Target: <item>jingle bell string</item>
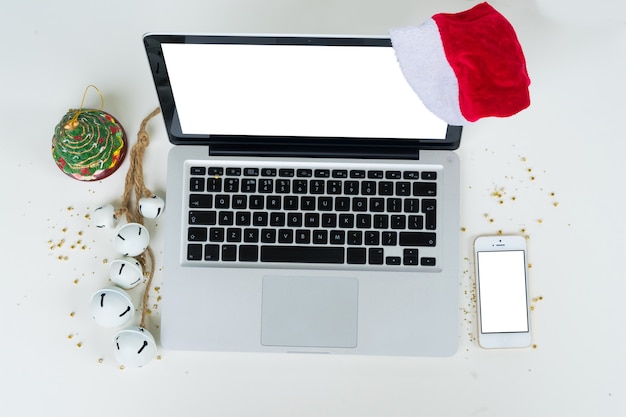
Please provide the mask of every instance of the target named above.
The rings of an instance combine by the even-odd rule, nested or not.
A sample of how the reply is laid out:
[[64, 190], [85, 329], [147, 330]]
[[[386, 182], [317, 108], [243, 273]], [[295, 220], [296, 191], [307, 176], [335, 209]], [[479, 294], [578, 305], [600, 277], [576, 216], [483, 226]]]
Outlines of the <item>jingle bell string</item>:
[[[125, 186], [121, 205], [115, 212], [115, 217], [119, 219], [121, 216], [125, 215], [128, 222], [143, 224], [143, 219], [137, 202], [143, 197], [149, 197], [154, 194], [145, 186], [143, 175], [143, 160], [145, 151], [150, 141], [146, 128], [148, 121], [161, 112], [157, 107], [142, 121], [137, 136], [137, 142], [132, 148], [130, 154], [130, 166], [127, 173], [125, 181]], [[144, 252], [136, 258], [148, 272], [143, 274], [148, 278], [144, 292], [142, 304], [141, 327], [145, 327], [146, 316], [149, 297], [149, 292], [155, 271], [154, 253], [149, 245]], [[134, 191], [135, 203], [133, 207], [133, 193]]]

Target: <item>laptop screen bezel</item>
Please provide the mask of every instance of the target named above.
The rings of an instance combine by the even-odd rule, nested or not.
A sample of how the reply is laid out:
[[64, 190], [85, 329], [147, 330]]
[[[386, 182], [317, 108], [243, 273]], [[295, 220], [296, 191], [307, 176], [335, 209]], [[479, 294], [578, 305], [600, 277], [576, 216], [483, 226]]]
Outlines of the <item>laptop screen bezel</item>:
[[401, 155], [408, 149], [423, 150], [453, 150], [459, 148], [462, 127], [448, 125], [445, 139], [421, 138], [414, 139], [351, 137], [263, 136], [212, 134], [201, 135], [193, 134], [183, 134], [180, 128], [174, 97], [163, 55], [162, 45], [175, 43], [202, 44], [317, 45], [342, 46], [391, 47], [390, 37], [347, 37], [264, 35], [207, 35], [185, 34], [146, 34], [143, 40], [170, 142], [175, 145], [209, 145], [213, 148], [236, 154], [238, 149], [243, 153], [247, 150], [256, 149], [260, 152], [271, 148], [280, 149], [284, 152], [296, 154], [301, 147], [306, 153], [313, 147], [327, 149], [330, 157], [334, 149], [342, 149], [350, 153], [350, 149], [371, 150], [375, 153], [382, 149], [397, 149]]

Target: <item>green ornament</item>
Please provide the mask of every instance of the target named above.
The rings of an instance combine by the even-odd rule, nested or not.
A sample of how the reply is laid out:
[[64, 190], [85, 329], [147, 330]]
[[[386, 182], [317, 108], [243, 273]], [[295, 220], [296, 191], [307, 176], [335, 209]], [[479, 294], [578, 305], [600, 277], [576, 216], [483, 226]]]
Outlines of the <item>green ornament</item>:
[[116, 171], [123, 161], [127, 150], [126, 137], [123, 127], [113, 116], [101, 110], [85, 109], [76, 110], [72, 109], [67, 112], [56, 126], [52, 140], [52, 155], [58, 167], [67, 175], [82, 181], [96, 181], [107, 177]]

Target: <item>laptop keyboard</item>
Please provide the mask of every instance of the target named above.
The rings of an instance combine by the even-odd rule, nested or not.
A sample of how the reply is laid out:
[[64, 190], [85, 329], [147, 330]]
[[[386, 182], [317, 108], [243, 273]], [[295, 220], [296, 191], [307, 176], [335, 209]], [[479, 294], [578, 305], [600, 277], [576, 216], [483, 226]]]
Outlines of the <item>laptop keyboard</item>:
[[306, 168], [291, 166], [287, 163], [275, 163], [271, 166], [236, 163], [218, 165], [214, 162], [190, 162], [186, 166], [187, 197], [185, 215], [186, 260], [191, 263], [208, 265], [245, 264], [252, 266], [273, 266], [280, 264], [294, 267], [314, 264], [352, 267], [401, 268], [437, 267], [437, 191], [441, 168], [436, 166], [418, 170], [415, 165], [391, 165], [389, 170], [373, 169], [366, 164], [339, 164], [327, 169]]

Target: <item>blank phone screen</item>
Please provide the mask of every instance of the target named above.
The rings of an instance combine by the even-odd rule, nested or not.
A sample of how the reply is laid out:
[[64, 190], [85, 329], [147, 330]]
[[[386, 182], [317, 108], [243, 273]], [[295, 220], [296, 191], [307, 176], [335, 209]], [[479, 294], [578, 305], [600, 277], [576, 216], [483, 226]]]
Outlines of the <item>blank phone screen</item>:
[[489, 251], [477, 253], [479, 304], [481, 319], [481, 333], [516, 333], [529, 331], [528, 304], [526, 289], [526, 279], [525, 254], [523, 250], [514, 250], [510, 251]]

